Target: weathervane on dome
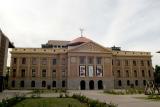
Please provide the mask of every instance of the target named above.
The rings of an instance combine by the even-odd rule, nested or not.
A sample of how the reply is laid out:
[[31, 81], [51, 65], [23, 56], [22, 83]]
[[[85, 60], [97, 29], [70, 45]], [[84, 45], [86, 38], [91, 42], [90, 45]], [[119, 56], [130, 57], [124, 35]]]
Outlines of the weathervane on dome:
[[80, 28], [81, 36], [82, 37], [83, 37], [83, 33], [84, 29], [82, 28]]

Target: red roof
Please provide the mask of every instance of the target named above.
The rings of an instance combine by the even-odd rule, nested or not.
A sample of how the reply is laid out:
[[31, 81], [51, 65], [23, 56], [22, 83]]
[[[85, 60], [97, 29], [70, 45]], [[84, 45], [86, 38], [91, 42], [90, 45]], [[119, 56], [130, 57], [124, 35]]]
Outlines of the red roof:
[[74, 45], [78, 45], [84, 43], [92, 41], [91, 40], [85, 37], [79, 37], [75, 39], [68, 43], [70, 44], [67, 44], [73, 46]]

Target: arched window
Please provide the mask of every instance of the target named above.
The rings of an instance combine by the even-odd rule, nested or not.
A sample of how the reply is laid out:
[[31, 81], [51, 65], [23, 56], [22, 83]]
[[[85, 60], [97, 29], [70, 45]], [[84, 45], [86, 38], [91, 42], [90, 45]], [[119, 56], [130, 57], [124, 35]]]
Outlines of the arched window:
[[118, 82], [118, 86], [122, 86], [122, 83], [120, 79]]
[[13, 88], [14, 86], [15, 88], [15, 80], [13, 80], [11, 84]]
[[93, 90], [94, 88], [94, 82], [95, 81], [91, 80], [89, 82], [89, 89]]
[[143, 80], [143, 84], [145, 87], [146, 83], [146, 80]]
[[62, 82], [62, 87], [64, 88], [66, 86], [65, 81], [64, 79]]
[[130, 82], [131, 81], [127, 80], [127, 86], [130, 86]]
[[53, 81], [52, 83], [52, 87], [56, 87], [56, 81]]
[[42, 87], [46, 87], [46, 81], [42, 81]]
[[103, 82], [104, 81], [100, 80], [98, 82], [98, 89], [103, 89]]
[[85, 90], [86, 86], [86, 84], [84, 80], [81, 80], [80, 84], [80, 88], [81, 90]]
[[138, 86], [138, 80], [135, 80], [135, 85]]
[[35, 81], [31, 81], [31, 87], [35, 87]]
[[20, 87], [24, 87], [24, 81], [21, 81], [20, 83]]

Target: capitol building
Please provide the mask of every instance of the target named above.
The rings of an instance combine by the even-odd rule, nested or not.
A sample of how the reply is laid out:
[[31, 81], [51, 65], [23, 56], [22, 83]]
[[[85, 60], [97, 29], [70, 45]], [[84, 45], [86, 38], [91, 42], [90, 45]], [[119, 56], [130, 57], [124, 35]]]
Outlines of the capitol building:
[[46, 44], [42, 44], [41, 48], [16, 48], [12, 49], [11, 54], [11, 70], [9, 80], [9, 88], [12, 89], [58, 89], [62, 88], [66, 89], [85, 90], [113, 89], [123, 89], [132, 87], [139, 88], [144, 88], [147, 81], [154, 80], [154, 78], [152, 66], [152, 62], [151, 58], [152, 56], [150, 52], [132, 51], [125, 51], [118, 47], [106, 47], [99, 44], [84, 36], [81, 36], [71, 41], [49, 40]]

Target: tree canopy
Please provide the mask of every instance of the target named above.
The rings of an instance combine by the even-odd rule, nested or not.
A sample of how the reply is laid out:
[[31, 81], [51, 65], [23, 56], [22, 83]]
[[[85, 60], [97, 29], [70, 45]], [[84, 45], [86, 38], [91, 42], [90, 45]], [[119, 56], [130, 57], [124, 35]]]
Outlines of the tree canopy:
[[154, 79], [155, 77], [155, 83], [160, 84], [160, 66], [158, 65], [156, 65], [155, 68]]

